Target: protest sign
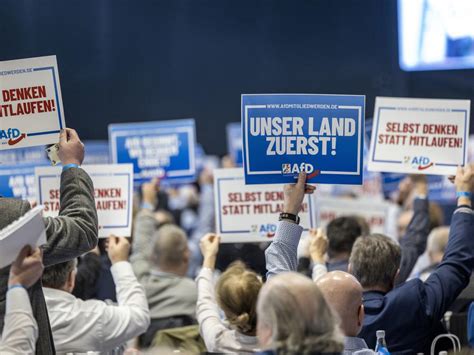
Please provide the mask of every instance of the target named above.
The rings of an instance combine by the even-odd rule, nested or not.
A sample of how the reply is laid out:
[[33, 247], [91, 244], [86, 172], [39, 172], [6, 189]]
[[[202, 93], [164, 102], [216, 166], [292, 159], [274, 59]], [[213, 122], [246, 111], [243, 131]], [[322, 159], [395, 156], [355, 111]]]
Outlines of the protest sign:
[[243, 148], [242, 139], [242, 133], [241, 122], [235, 123], [229, 123], [226, 127], [227, 139], [228, 153], [232, 158], [236, 166], [242, 166], [243, 157], [242, 156], [242, 146]]
[[13, 165], [22, 164], [20, 165], [29, 164], [49, 164], [49, 159], [48, 161], [47, 155], [43, 146], [36, 146], [38, 147], [18, 148], [20, 149], [4, 150], [0, 151], [0, 168], [5, 165]]
[[0, 196], [10, 198], [18, 198], [28, 200], [31, 204], [35, 204], [36, 200], [35, 171], [35, 165], [0, 165]]
[[58, 143], [60, 129], [65, 128], [64, 116], [58, 70], [55, 56], [49, 56], [35, 58], [15, 60], [0, 62], [0, 150], [27, 147]]
[[261, 95], [242, 95], [243, 154], [246, 184], [290, 183], [295, 181], [299, 172], [304, 170], [308, 173], [308, 183], [353, 184], [362, 184], [362, 178], [365, 102], [365, 96], [323, 95], [277, 95], [263, 94]]
[[[94, 193], [99, 223], [99, 237], [107, 237], [112, 234], [125, 237], [131, 236], [132, 211], [133, 199], [133, 166], [130, 164], [119, 164], [115, 165], [91, 165], [82, 167], [90, 176], [94, 185]], [[37, 197], [38, 203], [44, 206], [44, 215], [54, 217], [58, 215], [60, 207], [60, 178], [62, 169], [58, 167], [41, 167], [35, 169], [35, 177], [37, 189]]]
[[195, 124], [194, 119], [186, 119], [182, 120], [149, 122], [145, 123], [109, 124], [109, 134], [110, 154], [113, 163], [132, 163], [134, 167], [135, 181], [139, 184], [147, 181], [155, 177], [161, 178], [164, 182], [174, 182], [179, 183], [192, 182], [196, 179], [195, 144]]
[[371, 230], [371, 233], [388, 233], [385, 229], [389, 211], [390, 205], [389, 203], [382, 201], [377, 201], [366, 199], [357, 199], [330, 197], [317, 197], [317, 204], [318, 227], [325, 228], [329, 222], [338, 217], [345, 216], [359, 216], [365, 218]]
[[[214, 169], [214, 180], [216, 223], [216, 232], [222, 236], [222, 242], [269, 242], [275, 234], [278, 222], [279, 213], [283, 212], [283, 187], [276, 185], [245, 185], [243, 169], [237, 168], [233, 169]], [[303, 204], [303, 209], [300, 213], [301, 225], [306, 232], [311, 228], [315, 228], [315, 218], [314, 201], [312, 195], [306, 195]]]
[[446, 175], [456, 174], [456, 166], [465, 164], [467, 160], [467, 137], [469, 130], [470, 100], [410, 99], [404, 98], [398, 98], [376, 97], [374, 124], [371, 142], [369, 166], [369, 170], [389, 172], [423, 174]]
[[83, 142], [85, 147], [85, 155], [83, 165], [110, 164], [109, 155], [109, 146], [108, 141], [94, 140], [87, 140]]

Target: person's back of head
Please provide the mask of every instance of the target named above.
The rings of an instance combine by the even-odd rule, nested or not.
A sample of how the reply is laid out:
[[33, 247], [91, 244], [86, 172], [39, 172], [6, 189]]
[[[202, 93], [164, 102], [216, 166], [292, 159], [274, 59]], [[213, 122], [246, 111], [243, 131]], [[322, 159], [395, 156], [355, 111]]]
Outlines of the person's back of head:
[[162, 271], [174, 273], [184, 277], [188, 269], [189, 261], [189, 251], [187, 238], [185, 232], [180, 228], [175, 225], [167, 224], [160, 227], [156, 232], [154, 236], [154, 243], [152, 251], [151, 260], [154, 265]]
[[76, 259], [75, 259], [62, 263], [52, 265], [45, 268], [42, 278], [42, 282], [44, 287], [65, 291], [71, 293], [74, 288], [75, 284], [76, 269], [77, 263]]
[[333, 313], [316, 284], [311, 280], [297, 273], [284, 273], [274, 277], [264, 285], [259, 296], [257, 307], [258, 321], [257, 331], [261, 347], [265, 349], [271, 348], [275, 350], [277, 354], [300, 354], [340, 352], [344, 349], [341, 335], [337, 325], [336, 319]]
[[242, 262], [235, 262], [228, 267], [218, 280], [216, 286], [216, 293], [218, 305], [224, 312], [230, 324], [237, 329], [240, 333], [248, 335], [255, 335], [257, 322], [256, 307], [259, 292], [262, 286], [262, 282], [259, 276], [254, 272], [246, 268]]
[[381, 234], [373, 234], [371, 235], [358, 238], [354, 244], [349, 261], [349, 272], [357, 278], [365, 290], [376, 290], [386, 292], [390, 291], [394, 287], [394, 282], [399, 270], [401, 259], [401, 250], [399, 244], [394, 241], [390, 238]]
[[334, 271], [326, 274], [317, 281], [317, 285], [320, 289], [328, 303], [340, 318], [341, 323], [340, 325], [341, 329], [346, 336], [356, 337], [362, 327], [364, 316], [364, 307], [362, 303], [363, 295], [363, 290], [361, 285], [354, 276], [342, 271]]
[[333, 219], [327, 226], [327, 236], [329, 241], [328, 252], [329, 258], [333, 258], [341, 255], [349, 257], [351, 250], [356, 239], [362, 235], [362, 229], [357, 217], [344, 216]]
[[428, 237], [427, 244], [427, 251], [430, 258], [431, 263], [433, 264], [441, 262], [445, 252], [448, 243], [449, 237], [449, 226], [443, 226], [439, 227], [433, 229]]

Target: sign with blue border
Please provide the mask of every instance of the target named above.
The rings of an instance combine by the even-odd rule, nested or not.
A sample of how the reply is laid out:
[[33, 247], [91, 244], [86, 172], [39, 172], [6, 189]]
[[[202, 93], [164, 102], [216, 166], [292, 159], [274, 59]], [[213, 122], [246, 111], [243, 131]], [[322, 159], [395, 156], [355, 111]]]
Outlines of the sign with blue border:
[[[283, 211], [283, 191], [282, 186], [274, 185], [245, 185], [243, 168], [235, 168], [231, 169], [214, 169], [214, 179], [216, 232], [221, 236], [221, 241], [225, 243], [264, 242], [269, 242], [275, 234], [278, 222], [279, 213]], [[299, 215], [301, 219], [300, 225], [304, 228], [305, 233], [316, 226], [315, 219], [316, 215], [314, 197], [310, 195], [306, 195]]]
[[293, 183], [301, 170], [306, 170], [309, 183], [336, 184], [362, 184], [365, 104], [365, 96], [298, 94], [258, 94], [256, 95], [242, 95], [242, 111], [243, 155], [246, 184]]
[[387, 172], [416, 174], [449, 175], [455, 174], [457, 165], [465, 165], [467, 161], [468, 141], [470, 114], [470, 100], [421, 99], [405, 98], [377, 97], [375, 105], [374, 118], [370, 151], [369, 170]]
[[[106, 237], [112, 235], [127, 237], [131, 236], [131, 232], [133, 201], [133, 166], [130, 164], [117, 164], [115, 165], [83, 165], [82, 168], [88, 173], [92, 180], [94, 185], [94, 193], [99, 223], [99, 237]], [[44, 206], [44, 216], [54, 217], [58, 215], [60, 208], [60, 182], [62, 169], [59, 167], [40, 167], [35, 169], [35, 175], [37, 199], [38, 203]]]
[[60, 130], [65, 127], [64, 115], [56, 56], [41, 57], [0, 62], [0, 150], [20, 148], [58, 143]]
[[20, 165], [29, 164], [48, 164], [50, 163], [47, 157], [44, 146], [36, 146], [38, 147], [18, 148], [20, 149], [6, 150], [0, 151], [0, 168], [4, 165], [11, 165], [22, 164]]
[[196, 153], [195, 123], [194, 119], [182, 119], [182, 120], [119, 124], [109, 124], [109, 135], [110, 155], [113, 163], [130, 163], [134, 165], [135, 182], [139, 184], [150, 180], [155, 177], [161, 178], [166, 183], [186, 183], [196, 181]]
[[233, 122], [235, 123], [230, 123], [226, 125], [227, 141], [228, 153], [232, 158], [236, 166], [242, 166], [243, 162], [243, 153], [242, 149], [243, 145], [242, 138], [242, 130], [240, 122]]

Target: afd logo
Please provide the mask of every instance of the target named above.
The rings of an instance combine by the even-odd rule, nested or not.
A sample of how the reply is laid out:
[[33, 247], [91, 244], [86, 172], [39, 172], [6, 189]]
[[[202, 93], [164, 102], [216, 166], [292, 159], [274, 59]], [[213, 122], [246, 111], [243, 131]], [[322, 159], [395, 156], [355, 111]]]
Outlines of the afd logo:
[[296, 164], [282, 164], [282, 174], [285, 175], [296, 175], [303, 171], [304, 171], [308, 174], [309, 174], [313, 173], [314, 169], [313, 165], [312, 165], [308, 163], [303, 163], [299, 164], [295, 163]]
[[429, 168], [435, 164], [432, 162], [431, 162], [430, 158], [422, 156], [416, 156], [411, 159], [411, 165], [419, 170], [424, 170]]
[[259, 232], [260, 234], [269, 238], [270, 238], [274, 237], [277, 228], [276, 224], [261, 224], [259, 228]]
[[18, 143], [26, 137], [26, 134], [20, 132], [20, 130], [15, 128], [9, 128], [5, 130], [0, 130], [0, 139], [3, 140], [7, 140], [7, 142], [2, 142], [2, 144], [7, 144], [11, 146], [16, 144]]

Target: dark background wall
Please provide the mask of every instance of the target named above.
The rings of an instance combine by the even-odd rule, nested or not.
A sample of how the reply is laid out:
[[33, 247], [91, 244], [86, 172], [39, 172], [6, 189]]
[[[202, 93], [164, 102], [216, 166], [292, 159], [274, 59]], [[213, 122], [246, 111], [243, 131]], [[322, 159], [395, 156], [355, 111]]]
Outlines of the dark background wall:
[[397, 4], [395, 0], [99, 0], [2, 0], [0, 4], [0, 60], [56, 54], [58, 59], [67, 125], [76, 128], [83, 139], [106, 139], [108, 123], [184, 118], [193, 117], [197, 120], [198, 139], [209, 153], [222, 154], [226, 152], [225, 129], [226, 123], [240, 120], [240, 93], [330, 93], [367, 95], [367, 118], [372, 115], [375, 96], [397, 96], [474, 99], [474, 70], [406, 73], [398, 67]]

